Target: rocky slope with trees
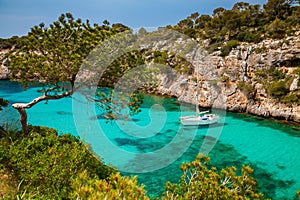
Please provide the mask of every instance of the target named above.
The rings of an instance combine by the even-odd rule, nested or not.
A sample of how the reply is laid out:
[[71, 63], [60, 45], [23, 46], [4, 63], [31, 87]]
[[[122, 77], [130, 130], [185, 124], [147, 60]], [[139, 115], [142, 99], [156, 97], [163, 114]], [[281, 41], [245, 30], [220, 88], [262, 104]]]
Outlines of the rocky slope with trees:
[[[216, 8], [211, 16], [194, 13], [174, 26], [167, 26], [167, 28], [181, 32], [199, 42], [208, 52], [206, 60], [193, 64], [192, 70], [185, 70], [193, 73], [184, 75], [171, 83], [169, 80], [162, 80], [168, 85], [160, 84], [159, 92], [178, 97], [180, 101], [194, 103], [195, 89], [194, 82], [197, 70], [200, 75], [200, 97], [199, 104], [204, 107], [220, 107], [231, 111], [244, 112], [266, 117], [272, 117], [291, 121], [300, 122], [300, 92], [299, 88], [300, 64], [300, 10], [299, 1], [277, 0], [269, 0], [263, 7], [243, 2], [238, 2], [229, 10], [222, 8]], [[222, 103], [218, 102], [221, 95], [223, 99]], [[201, 56], [194, 60], [204, 60]]]
[[[226, 105], [226, 109], [230, 111], [245, 112], [260, 116], [277, 118], [291, 121], [300, 122], [300, 83], [299, 79], [300, 53], [300, 31], [293, 36], [286, 37], [282, 39], [267, 39], [256, 44], [242, 43], [231, 50], [227, 56], [220, 56], [221, 51], [216, 51], [206, 56], [206, 59], [193, 66], [194, 71], [191, 75], [183, 74], [174, 80], [170, 80], [166, 77], [162, 77], [162, 81], [158, 88], [158, 92], [164, 94], [177, 97], [181, 101], [195, 104], [195, 79], [197, 75], [197, 69], [200, 75], [199, 100], [199, 105], [203, 107], [209, 107], [224, 108], [224, 104], [218, 104], [217, 100], [219, 95], [225, 98]], [[204, 58], [199, 57], [194, 60], [200, 60]]]

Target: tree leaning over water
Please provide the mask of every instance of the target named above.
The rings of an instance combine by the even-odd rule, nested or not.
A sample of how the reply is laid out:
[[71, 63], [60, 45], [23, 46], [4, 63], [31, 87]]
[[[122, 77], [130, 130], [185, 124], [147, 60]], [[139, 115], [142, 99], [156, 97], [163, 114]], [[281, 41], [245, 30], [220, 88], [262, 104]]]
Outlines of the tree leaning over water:
[[22, 83], [25, 87], [32, 83], [38, 83], [42, 85], [43, 89], [43, 95], [34, 99], [28, 103], [16, 103], [12, 105], [21, 115], [20, 119], [23, 133], [28, 133], [27, 120], [27, 116], [26, 109], [30, 108], [39, 102], [63, 98], [72, 95], [75, 89], [75, 83], [76, 75], [82, 63], [91, 50], [107, 38], [123, 30], [125, 26], [119, 27], [111, 27], [106, 23], [102, 25], [95, 24], [91, 25], [88, 20], [84, 22], [80, 19], [75, 20], [71, 14], [67, 13], [60, 16], [58, 20], [51, 24], [48, 29], [42, 22], [39, 26], [34, 26], [23, 41], [24, 43], [21, 48], [12, 52], [9, 57], [10, 63], [9, 67], [12, 71], [12, 79]]

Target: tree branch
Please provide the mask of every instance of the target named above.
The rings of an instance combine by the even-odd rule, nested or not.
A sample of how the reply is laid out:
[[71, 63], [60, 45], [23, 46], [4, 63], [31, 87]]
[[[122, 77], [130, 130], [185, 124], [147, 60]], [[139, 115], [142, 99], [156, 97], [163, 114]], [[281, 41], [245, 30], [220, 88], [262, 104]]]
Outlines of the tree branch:
[[52, 100], [59, 99], [72, 95], [74, 91], [74, 89], [68, 91], [60, 94], [54, 95], [50, 95], [47, 93], [56, 89], [58, 89], [58, 87], [48, 88], [44, 93], [43, 96], [38, 97], [32, 100], [31, 102], [27, 103], [16, 103], [12, 105], [15, 109], [19, 110], [20, 109], [26, 109], [30, 108], [36, 104], [42, 101], [48, 100]]

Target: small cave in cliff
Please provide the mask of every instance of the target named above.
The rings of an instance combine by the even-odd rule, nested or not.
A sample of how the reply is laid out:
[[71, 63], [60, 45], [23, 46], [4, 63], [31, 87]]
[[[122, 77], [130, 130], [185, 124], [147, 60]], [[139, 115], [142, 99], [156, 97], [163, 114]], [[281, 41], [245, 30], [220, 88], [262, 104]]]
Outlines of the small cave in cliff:
[[280, 65], [282, 66], [289, 67], [300, 67], [300, 58], [292, 58], [294, 59], [286, 60], [282, 61]]

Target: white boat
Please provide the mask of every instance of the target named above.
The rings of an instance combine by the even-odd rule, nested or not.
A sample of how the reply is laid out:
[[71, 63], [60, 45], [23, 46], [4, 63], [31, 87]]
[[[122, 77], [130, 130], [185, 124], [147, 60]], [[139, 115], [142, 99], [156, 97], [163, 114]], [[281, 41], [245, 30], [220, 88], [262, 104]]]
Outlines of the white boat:
[[185, 126], [193, 126], [204, 125], [208, 125], [213, 124], [218, 122], [219, 116], [215, 114], [208, 114], [204, 114], [204, 113], [209, 113], [209, 111], [203, 111], [205, 112], [200, 112], [199, 115], [187, 116], [180, 117], [181, 124]]
[[[208, 125], [213, 124], [218, 122], [219, 117], [218, 115], [209, 113], [209, 111], [205, 111], [201, 112], [199, 111], [198, 100], [198, 78], [198, 72], [197, 74], [196, 93], [196, 103], [195, 101], [196, 114], [191, 116], [186, 116], [180, 117], [180, 121], [182, 125], [187, 126], [191, 126]], [[207, 114], [208, 113], [210, 114]]]

